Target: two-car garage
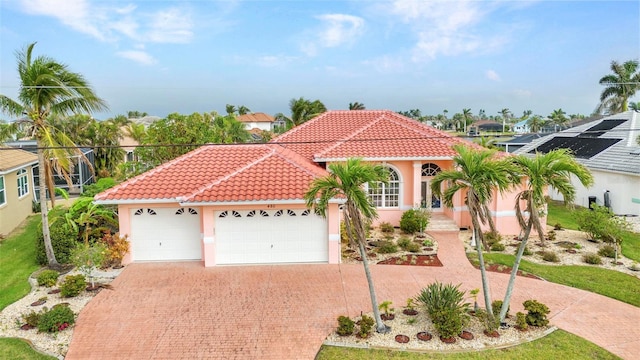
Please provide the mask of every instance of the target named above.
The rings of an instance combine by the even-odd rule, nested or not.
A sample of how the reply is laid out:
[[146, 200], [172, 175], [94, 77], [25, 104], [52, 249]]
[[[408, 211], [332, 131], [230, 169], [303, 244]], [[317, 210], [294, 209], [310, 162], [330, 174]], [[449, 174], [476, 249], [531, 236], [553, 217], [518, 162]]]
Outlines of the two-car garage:
[[[262, 264], [328, 262], [327, 222], [324, 218], [307, 209], [275, 209], [227, 210], [213, 212], [215, 264]], [[203, 251], [201, 229], [201, 210], [197, 208], [138, 208], [130, 210], [132, 249], [132, 261], [168, 261], [199, 260], [203, 259]]]

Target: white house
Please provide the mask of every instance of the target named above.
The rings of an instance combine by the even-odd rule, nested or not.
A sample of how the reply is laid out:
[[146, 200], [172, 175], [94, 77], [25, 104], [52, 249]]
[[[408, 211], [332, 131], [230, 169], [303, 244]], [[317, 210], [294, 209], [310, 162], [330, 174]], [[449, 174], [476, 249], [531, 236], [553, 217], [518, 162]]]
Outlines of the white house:
[[528, 124], [528, 119], [525, 119], [513, 125], [513, 132], [518, 134], [522, 134], [529, 133], [530, 131]]
[[265, 113], [260, 112], [254, 113], [241, 115], [237, 117], [237, 120], [245, 124], [245, 127], [248, 131], [255, 128], [266, 131], [271, 131], [275, 118]]

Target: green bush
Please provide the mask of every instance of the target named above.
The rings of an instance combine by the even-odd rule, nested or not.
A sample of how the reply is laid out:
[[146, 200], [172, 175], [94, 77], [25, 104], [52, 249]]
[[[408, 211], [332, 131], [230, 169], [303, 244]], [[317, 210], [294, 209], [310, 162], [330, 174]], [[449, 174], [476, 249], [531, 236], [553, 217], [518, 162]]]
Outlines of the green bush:
[[[50, 226], [50, 234], [52, 247], [57, 260], [60, 264], [65, 264], [69, 262], [71, 252], [75, 247], [78, 235], [78, 232], [69, 227], [60, 225], [61, 226]], [[41, 227], [38, 231], [36, 239], [36, 261], [41, 265], [47, 265], [48, 261], [46, 255], [44, 244], [44, 239]]]
[[[525, 246], [525, 247], [523, 251], [523, 255], [525, 256], [532, 255], [533, 253], [528, 246]], [[514, 251], [514, 254], [517, 254], [518, 250], [518, 247], [516, 247]]]
[[448, 338], [453, 337], [459, 334], [462, 330], [464, 326], [463, 317], [460, 313], [454, 310], [450, 309], [444, 309], [436, 312], [431, 316], [432, 321], [435, 328], [439, 335], [443, 338]]
[[37, 282], [39, 286], [51, 287], [55, 285], [59, 276], [58, 272], [54, 270], [43, 270], [37, 277]]
[[456, 335], [461, 332], [468, 319], [467, 313], [469, 308], [469, 304], [464, 302], [465, 293], [459, 290], [460, 285], [444, 284], [435, 282], [422, 289], [422, 290], [416, 297], [416, 301], [421, 304], [429, 315], [436, 329], [442, 337], [448, 337]]
[[493, 247], [493, 245], [501, 243], [502, 239], [502, 236], [497, 232], [491, 231], [489, 232], [485, 232], [483, 235], [485, 241], [489, 247]]
[[362, 338], [366, 338], [371, 334], [373, 327], [375, 323], [373, 318], [366, 315], [362, 315], [360, 322], [359, 321], [360, 329], [358, 335]]
[[608, 243], [615, 243], [619, 244], [622, 240], [623, 232], [629, 228], [629, 224], [624, 220], [614, 216], [613, 212], [608, 208], [594, 204], [591, 210], [585, 209], [580, 210], [575, 213], [576, 223], [578, 224], [579, 230], [586, 232], [592, 239], [601, 240]]
[[339, 335], [344, 336], [352, 335], [354, 331], [355, 327], [355, 324], [353, 320], [346, 316], [339, 316], [338, 319], [338, 326], [337, 331], [336, 331]]
[[418, 243], [412, 242], [404, 249], [409, 252], [414, 253], [420, 252], [421, 248], [421, 247]]
[[539, 327], [548, 325], [549, 321], [548, 322], [547, 316], [550, 312], [549, 308], [545, 305], [541, 303], [536, 300], [526, 300], [523, 304], [525, 310], [527, 310], [526, 321], [527, 324], [533, 326], [539, 326]]
[[543, 251], [542, 254], [542, 258], [544, 261], [551, 262], [558, 262], [560, 261], [556, 253], [552, 251]]
[[583, 255], [583, 261], [588, 264], [596, 265], [600, 265], [602, 264], [602, 260], [600, 256], [600, 255], [593, 253], [588, 253]]
[[[492, 309], [494, 316], [498, 316], [501, 310], [503, 303], [503, 301], [501, 300], [496, 300], [491, 303]], [[507, 310], [506, 316], [509, 316], [510, 306]]]
[[429, 222], [431, 215], [428, 210], [424, 209], [411, 209], [404, 212], [401, 218], [400, 223], [400, 228], [404, 233], [411, 234], [418, 232], [423, 232], [426, 228]]
[[87, 286], [86, 279], [84, 275], [79, 274], [77, 275], [73, 275], [67, 276], [63, 282], [60, 286], [60, 293], [62, 297], [74, 297], [80, 294]]
[[393, 233], [395, 229], [394, 230], [394, 226], [387, 222], [383, 222], [379, 224], [380, 231], [384, 233]]
[[525, 314], [521, 312], [517, 312], [516, 315], [516, 328], [517, 328], [524, 331], [528, 329], [528, 326]]
[[493, 251], [504, 251], [505, 249], [505, 245], [501, 243], [497, 242], [499, 243], [495, 243], [490, 246], [490, 250]]
[[425, 239], [422, 244], [423, 246], [430, 247], [434, 245], [433, 242], [429, 239]]
[[37, 327], [39, 331], [44, 332], [48, 332], [52, 333], [64, 330], [66, 328], [71, 325], [75, 323], [75, 315], [71, 309], [67, 306], [58, 304], [54, 306], [51, 310], [45, 312], [40, 316]]
[[42, 313], [31, 311], [30, 313], [26, 314], [22, 314], [22, 318], [26, 324], [31, 325], [29, 326], [37, 327]]
[[398, 251], [398, 246], [393, 243], [394, 242], [388, 241], [380, 241], [380, 243], [378, 247], [377, 248], [377, 252], [380, 253], [384, 254], [395, 253]]
[[89, 197], [93, 198], [97, 194], [116, 185], [116, 181], [112, 178], [100, 178], [96, 183], [84, 186], [84, 191], [82, 194], [83, 197]]
[[402, 237], [397, 241], [397, 245], [402, 249], [407, 251], [407, 247], [413, 242], [407, 237]]
[[606, 244], [599, 249], [598, 254], [601, 256], [610, 258], [614, 258], [616, 253], [615, 249], [612, 245]]

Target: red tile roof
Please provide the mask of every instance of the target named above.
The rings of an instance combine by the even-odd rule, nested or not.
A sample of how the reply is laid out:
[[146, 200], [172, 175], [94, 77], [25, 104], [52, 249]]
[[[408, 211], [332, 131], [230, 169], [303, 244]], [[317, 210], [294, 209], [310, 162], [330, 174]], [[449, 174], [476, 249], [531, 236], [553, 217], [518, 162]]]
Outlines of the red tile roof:
[[341, 160], [351, 157], [359, 157], [372, 160], [384, 159], [441, 158], [451, 158], [456, 154], [452, 146], [459, 143], [470, 144], [473, 148], [477, 145], [406, 117], [388, 110], [362, 110], [358, 111], [332, 111], [326, 112], [307, 122], [272, 140], [272, 143], [277, 143], [315, 161], [334, 161]]
[[266, 122], [271, 123], [275, 121], [274, 117], [265, 113], [259, 112], [257, 113], [247, 114], [241, 115], [237, 117], [237, 120], [241, 122]]
[[282, 200], [301, 200], [313, 178], [324, 176], [328, 174], [325, 170], [289, 150], [273, 144], [247, 144], [245, 145], [206, 145], [97, 195], [96, 200], [105, 202], [159, 200], [179, 201], [183, 203], [204, 202], [269, 201]]

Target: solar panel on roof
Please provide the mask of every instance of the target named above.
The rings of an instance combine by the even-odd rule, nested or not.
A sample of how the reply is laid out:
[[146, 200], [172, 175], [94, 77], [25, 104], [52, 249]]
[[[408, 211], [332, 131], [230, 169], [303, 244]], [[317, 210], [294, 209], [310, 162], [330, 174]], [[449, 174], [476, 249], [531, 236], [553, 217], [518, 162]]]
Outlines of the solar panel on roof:
[[611, 120], [605, 120], [597, 124], [586, 130], [578, 136], [583, 137], [596, 138], [606, 133], [606, 131], [610, 130], [627, 121], [623, 119], [615, 119]]
[[543, 143], [533, 150], [529, 151], [529, 153], [534, 153], [538, 152], [543, 153], [547, 153], [553, 150], [560, 149], [570, 149], [575, 157], [588, 159], [600, 153], [623, 139], [592, 138], [578, 137], [563, 137], [557, 136]]

